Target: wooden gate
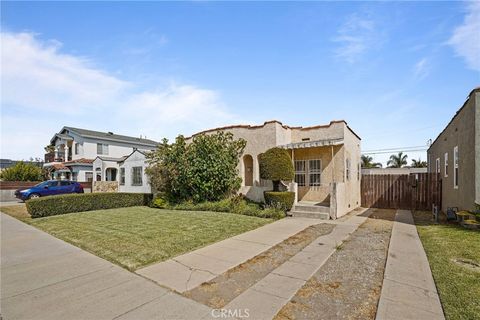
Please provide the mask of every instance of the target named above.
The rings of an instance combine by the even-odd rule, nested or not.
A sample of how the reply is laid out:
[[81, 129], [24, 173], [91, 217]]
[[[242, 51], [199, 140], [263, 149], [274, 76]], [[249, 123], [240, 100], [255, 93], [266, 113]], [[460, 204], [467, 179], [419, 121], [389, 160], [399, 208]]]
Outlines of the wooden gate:
[[439, 174], [429, 173], [418, 173], [406, 175], [362, 175], [361, 190], [361, 199], [363, 207], [385, 208], [397, 209], [420, 210], [431, 210], [433, 204], [441, 206], [441, 180]]

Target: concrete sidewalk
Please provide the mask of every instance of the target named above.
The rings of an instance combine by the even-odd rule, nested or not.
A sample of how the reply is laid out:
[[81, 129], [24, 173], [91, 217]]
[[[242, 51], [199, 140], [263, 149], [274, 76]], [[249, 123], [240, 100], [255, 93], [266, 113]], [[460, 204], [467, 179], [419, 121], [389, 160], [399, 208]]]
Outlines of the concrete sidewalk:
[[21, 319], [173, 319], [190, 319], [199, 318], [210, 314], [210, 308], [181, 296], [157, 285], [152, 282], [60, 240], [4, 214], [1, 214], [1, 307], [0, 311], [3, 318], [8, 320]]
[[135, 271], [141, 275], [152, 280], [161, 285], [182, 293], [214, 278], [232, 268], [254, 257], [286, 239], [303, 230], [309, 226], [324, 222], [316, 219], [296, 218], [286, 218], [259, 228], [210, 245], [205, 247], [159, 263]]
[[391, 320], [396, 319], [422, 319], [426, 320], [431, 319], [444, 319], [444, 315], [426, 255], [416, 229], [411, 212], [406, 210], [398, 210], [396, 214], [390, 242], [388, 255], [383, 284], [376, 319], [379, 320], [387, 319]]

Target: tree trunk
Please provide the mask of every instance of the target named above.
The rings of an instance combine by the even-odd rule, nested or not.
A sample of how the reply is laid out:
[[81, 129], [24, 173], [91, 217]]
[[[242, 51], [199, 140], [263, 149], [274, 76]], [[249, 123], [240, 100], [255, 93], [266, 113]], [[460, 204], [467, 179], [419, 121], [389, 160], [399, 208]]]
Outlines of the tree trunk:
[[276, 192], [281, 191], [279, 190], [280, 182], [281, 181], [275, 180], [277, 181], [272, 181], [273, 185], [273, 191], [277, 191]]

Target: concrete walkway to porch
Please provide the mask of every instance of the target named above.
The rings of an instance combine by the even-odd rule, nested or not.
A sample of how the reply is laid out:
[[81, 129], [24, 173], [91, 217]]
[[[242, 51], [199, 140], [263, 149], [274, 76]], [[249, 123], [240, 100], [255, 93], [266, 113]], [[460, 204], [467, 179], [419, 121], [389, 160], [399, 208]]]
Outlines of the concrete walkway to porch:
[[132, 319], [192, 319], [210, 315], [211, 311], [208, 307], [183, 297], [152, 282], [100, 258], [93, 255], [2, 213], [0, 217], [1, 227], [1, 280], [0, 311], [3, 319], [13, 320], [18, 319]]
[[232, 268], [252, 258], [310, 226], [316, 224], [324, 222], [316, 219], [296, 218], [285, 218], [259, 228], [233, 237], [159, 263], [137, 270], [136, 273], [152, 280], [161, 285], [174, 290], [180, 293], [193, 289], [199, 285], [212, 279]]
[[426, 255], [416, 229], [411, 212], [407, 210], [398, 210], [396, 214], [390, 242], [383, 284], [376, 319], [379, 320], [387, 319], [391, 320], [398, 319], [444, 319], [444, 315]]
[[323, 223], [332, 223], [337, 225], [330, 234], [324, 235], [319, 237], [291, 258], [237, 297], [224, 307], [226, 310], [240, 310], [249, 309], [250, 319], [261, 320], [274, 318], [284, 305], [288, 303], [299, 289], [317, 272], [342, 243], [366, 221], [367, 217], [362, 215], [367, 209], [361, 209], [339, 220], [331, 221], [319, 220]]

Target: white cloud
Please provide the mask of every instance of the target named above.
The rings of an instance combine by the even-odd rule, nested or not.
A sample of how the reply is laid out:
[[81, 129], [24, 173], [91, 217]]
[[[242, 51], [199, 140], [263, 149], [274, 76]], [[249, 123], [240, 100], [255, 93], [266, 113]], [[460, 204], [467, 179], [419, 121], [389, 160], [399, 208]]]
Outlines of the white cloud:
[[349, 16], [339, 29], [336, 37], [332, 40], [340, 44], [335, 51], [335, 56], [352, 64], [356, 62], [370, 49], [377, 46], [380, 40], [379, 37], [374, 20], [366, 17], [362, 17], [355, 13]]
[[467, 66], [473, 70], [480, 71], [480, 1], [472, 1], [467, 6], [467, 12], [465, 16], [463, 24], [455, 28], [451, 37], [448, 41], [448, 44], [452, 46], [456, 54], [457, 55], [465, 59]]
[[238, 118], [225, 107], [218, 92], [193, 85], [172, 83], [164, 87], [150, 88], [138, 88], [136, 84], [117, 77], [94, 66], [91, 60], [61, 52], [61, 44], [54, 41], [41, 41], [34, 34], [2, 32], [1, 37], [1, 83], [2, 129], [1, 127], [2, 157], [23, 158], [41, 155], [51, 136], [64, 125], [79, 126], [96, 130], [110, 131], [137, 136], [141, 134], [159, 140], [166, 136], [171, 138], [179, 134], [190, 134], [205, 128], [237, 122]]
[[428, 59], [426, 58], [422, 58], [415, 64], [414, 69], [414, 78], [418, 80], [421, 80], [425, 78], [429, 74], [430, 70], [430, 63]]
[[10, 105], [23, 108], [30, 108], [45, 111], [52, 111], [75, 114], [90, 110], [99, 105], [104, 106], [128, 87], [127, 83], [90, 66], [88, 60], [60, 53], [60, 44], [56, 42], [39, 42], [32, 33], [11, 33], [1, 32], [1, 40], [2, 48], [1, 52], [2, 80], [2, 105]]

